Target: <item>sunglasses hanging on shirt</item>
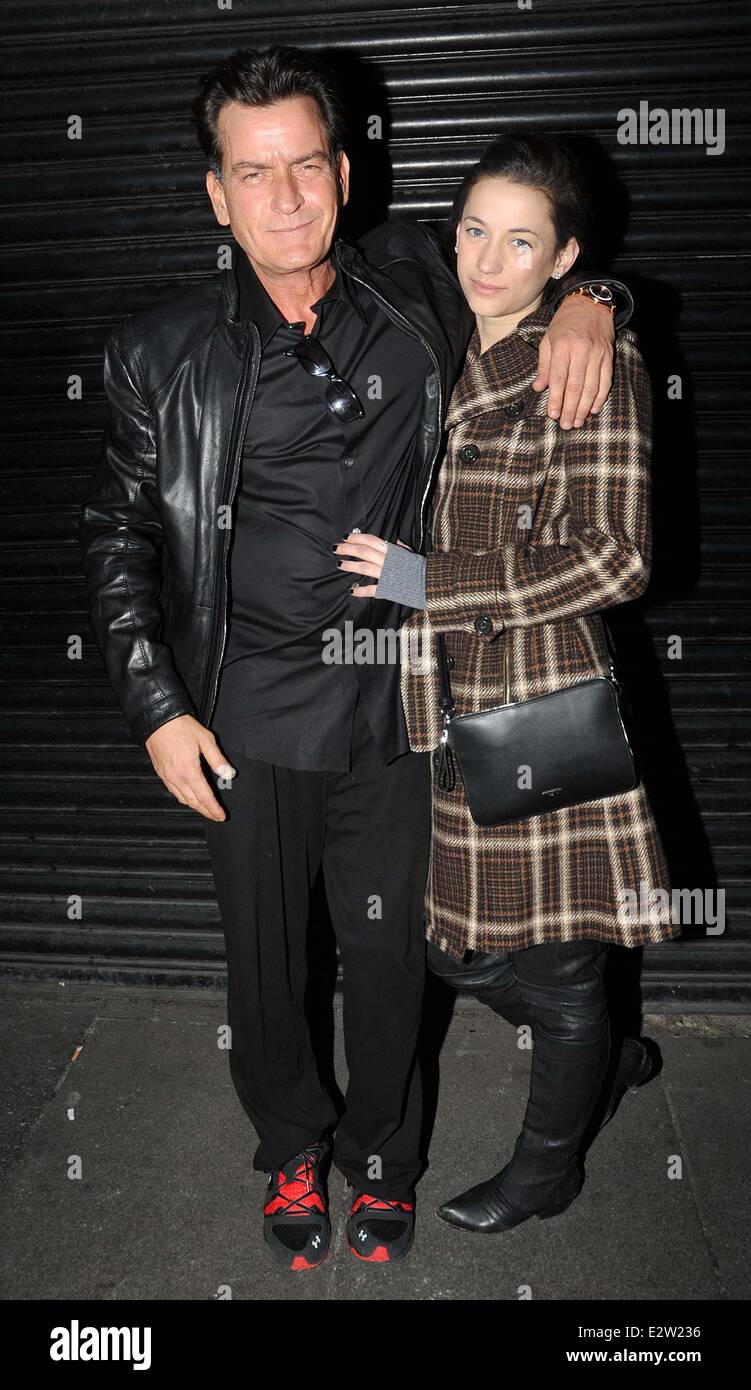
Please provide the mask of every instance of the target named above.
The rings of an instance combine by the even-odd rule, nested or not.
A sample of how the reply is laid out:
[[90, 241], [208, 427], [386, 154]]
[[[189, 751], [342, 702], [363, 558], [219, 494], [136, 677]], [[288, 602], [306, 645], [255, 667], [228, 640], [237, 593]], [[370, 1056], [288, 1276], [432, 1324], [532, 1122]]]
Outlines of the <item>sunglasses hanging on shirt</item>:
[[294, 348], [285, 350], [284, 355], [295, 358], [310, 375], [327, 379], [328, 383], [325, 398], [328, 409], [339, 419], [346, 422], [353, 421], [364, 417], [365, 412], [352, 387], [338, 375], [328, 354], [318, 340], [310, 335], [305, 335]]

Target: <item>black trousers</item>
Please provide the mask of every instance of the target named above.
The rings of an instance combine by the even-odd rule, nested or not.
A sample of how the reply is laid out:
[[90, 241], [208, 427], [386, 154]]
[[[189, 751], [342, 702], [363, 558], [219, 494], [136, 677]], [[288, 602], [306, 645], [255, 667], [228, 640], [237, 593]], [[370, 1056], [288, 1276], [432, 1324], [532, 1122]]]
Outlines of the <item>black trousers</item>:
[[238, 771], [231, 789], [218, 791], [229, 818], [223, 822], [204, 822], [226, 945], [228, 977], [228, 1021], [231, 1029], [230, 1072], [239, 1097], [260, 1138], [252, 1166], [270, 1172], [335, 1126], [339, 1113], [316, 1068], [304, 1001], [308, 972], [306, 949], [312, 887], [321, 864], [329, 906], [342, 962], [345, 1051], [349, 1076], [343, 1113], [334, 1137], [333, 1163], [354, 1186], [391, 1199], [407, 1199], [419, 1174], [423, 1089], [416, 1055], [425, 980], [424, 904], [430, 841], [430, 754], [410, 753], [382, 766], [361, 703], [355, 714], [350, 772], [297, 771], [239, 756], [227, 745], [222, 749]]

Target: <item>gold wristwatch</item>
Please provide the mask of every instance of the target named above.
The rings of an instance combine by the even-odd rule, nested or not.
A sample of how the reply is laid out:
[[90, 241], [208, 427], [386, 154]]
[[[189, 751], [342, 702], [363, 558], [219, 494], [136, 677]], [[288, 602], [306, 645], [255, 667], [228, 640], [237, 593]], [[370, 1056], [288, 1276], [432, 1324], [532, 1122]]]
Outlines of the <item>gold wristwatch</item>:
[[598, 283], [590, 283], [580, 286], [563, 297], [564, 299], [577, 296], [584, 295], [591, 299], [594, 303], [602, 305], [610, 309], [611, 315], [615, 316], [615, 300], [612, 291], [606, 284]]

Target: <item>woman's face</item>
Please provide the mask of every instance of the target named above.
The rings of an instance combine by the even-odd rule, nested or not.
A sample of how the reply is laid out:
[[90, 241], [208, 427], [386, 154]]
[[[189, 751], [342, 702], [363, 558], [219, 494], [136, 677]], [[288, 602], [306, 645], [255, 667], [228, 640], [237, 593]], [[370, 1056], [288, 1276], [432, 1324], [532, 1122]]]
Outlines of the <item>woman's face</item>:
[[555, 231], [548, 198], [541, 190], [516, 183], [505, 177], [488, 176], [480, 179], [470, 191], [466, 201], [463, 216], [457, 227], [457, 271], [461, 286], [470, 307], [481, 318], [520, 319], [535, 307], [550, 276], [564, 274], [578, 255], [579, 247], [574, 237], [558, 252], [555, 246]]

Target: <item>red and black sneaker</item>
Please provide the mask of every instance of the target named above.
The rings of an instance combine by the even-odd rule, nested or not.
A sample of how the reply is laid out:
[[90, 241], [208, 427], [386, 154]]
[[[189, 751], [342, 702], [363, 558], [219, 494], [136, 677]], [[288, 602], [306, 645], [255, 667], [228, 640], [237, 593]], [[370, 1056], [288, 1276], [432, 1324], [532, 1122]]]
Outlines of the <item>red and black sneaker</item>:
[[415, 1214], [415, 1201], [389, 1200], [355, 1190], [346, 1227], [346, 1237], [350, 1250], [362, 1260], [373, 1262], [390, 1262], [403, 1258], [411, 1246], [414, 1234]]
[[325, 1183], [325, 1171], [331, 1152], [330, 1142], [320, 1141], [305, 1148], [270, 1175], [264, 1210], [264, 1238], [275, 1259], [294, 1272], [317, 1267], [325, 1258], [329, 1250], [331, 1232]]

